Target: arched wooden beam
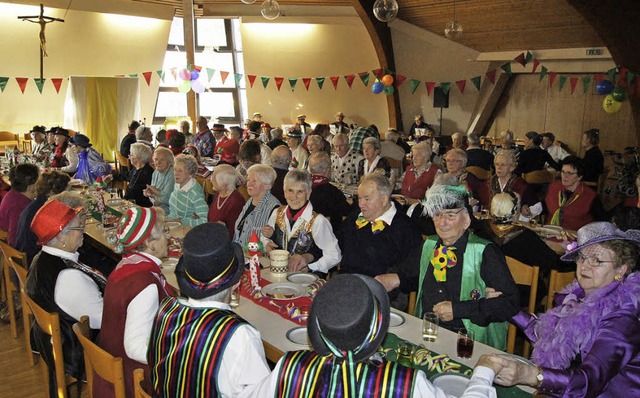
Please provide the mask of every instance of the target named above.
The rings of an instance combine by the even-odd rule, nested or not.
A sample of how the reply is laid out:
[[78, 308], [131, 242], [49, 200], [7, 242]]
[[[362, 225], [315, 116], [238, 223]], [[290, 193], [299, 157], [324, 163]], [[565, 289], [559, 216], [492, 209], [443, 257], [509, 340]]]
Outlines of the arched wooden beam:
[[[626, 67], [635, 72], [640, 72], [640, 42], [638, 38], [638, 30], [637, 26], [640, 21], [640, 1], [613, 1], [591, 0], [566, 0], [572, 6], [589, 22], [608, 48], [615, 63]], [[637, 96], [629, 97], [632, 110], [638, 143], [640, 143], [640, 100]]]
[[[391, 32], [386, 23], [381, 22], [376, 19], [373, 13], [373, 6], [374, 0], [352, 0], [352, 6], [360, 17], [372, 40], [381, 67], [395, 71], [395, 65], [392, 41]], [[403, 128], [399, 100], [398, 91], [396, 90], [393, 95], [386, 95], [389, 115], [389, 126], [378, 126], [382, 134], [389, 127]]]

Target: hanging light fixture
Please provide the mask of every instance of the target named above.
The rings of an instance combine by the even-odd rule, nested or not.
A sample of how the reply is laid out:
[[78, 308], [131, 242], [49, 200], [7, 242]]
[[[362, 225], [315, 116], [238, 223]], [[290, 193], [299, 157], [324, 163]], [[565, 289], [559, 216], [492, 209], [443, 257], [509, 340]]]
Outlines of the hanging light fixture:
[[265, 19], [270, 20], [275, 20], [280, 14], [280, 10], [279, 3], [275, 0], [265, 0], [262, 4], [261, 14]]
[[242, 3], [250, 5], [248, 4], [251, 4], [255, 3], [256, 0], [241, 0]]
[[376, 0], [373, 6], [373, 11], [374, 15], [379, 21], [384, 22], [389, 22], [393, 21], [396, 17], [398, 13], [398, 4], [396, 0]]
[[461, 24], [456, 20], [456, 0], [453, 0], [453, 20], [447, 23], [445, 27], [444, 32], [446, 37], [452, 40], [456, 40], [461, 36], [463, 32], [463, 28]]

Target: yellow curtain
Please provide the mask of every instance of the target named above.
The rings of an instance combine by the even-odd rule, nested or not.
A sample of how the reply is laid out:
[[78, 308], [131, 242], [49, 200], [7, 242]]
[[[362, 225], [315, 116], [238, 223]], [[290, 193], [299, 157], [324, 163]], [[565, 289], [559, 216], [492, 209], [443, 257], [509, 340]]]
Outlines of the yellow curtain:
[[117, 149], [118, 145], [117, 139], [118, 135], [118, 80], [112, 78], [86, 77], [86, 129], [85, 134], [89, 137], [91, 142], [96, 150], [103, 155], [106, 161], [113, 162], [113, 151]]

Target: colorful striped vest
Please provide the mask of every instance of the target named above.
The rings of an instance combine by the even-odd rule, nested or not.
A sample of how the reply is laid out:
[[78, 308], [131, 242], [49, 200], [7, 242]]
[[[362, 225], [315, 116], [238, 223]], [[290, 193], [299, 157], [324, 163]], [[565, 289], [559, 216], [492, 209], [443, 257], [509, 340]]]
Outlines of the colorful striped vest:
[[[322, 398], [326, 397], [337, 398], [357, 398], [345, 395], [344, 385], [340, 385], [336, 391], [329, 391], [329, 382], [335, 357], [331, 355], [325, 356], [320, 356], [310, 351], [298, 351], [294, 352], [287, 352], [282, 359], [275, 396], [282, 398]], [[363, 362], [356, 364], [356, 373], [357, 397], [361, 398], [372, 397], [385, 397], [390, 398], [411, 397], [417, 371], [394, 362], [385, 361], [378, 365]]]
[[154, 396], [171, 397], [218, 397], [217, 376], [226, 346], [235, 330], [246, 322], [233, 312], [214, 308], [194, 308], [182, 304], [175, 298], [169, 297], [162, 302], [153, 326], [149, 346], [148, 357], [150, 369], [150, 375]]

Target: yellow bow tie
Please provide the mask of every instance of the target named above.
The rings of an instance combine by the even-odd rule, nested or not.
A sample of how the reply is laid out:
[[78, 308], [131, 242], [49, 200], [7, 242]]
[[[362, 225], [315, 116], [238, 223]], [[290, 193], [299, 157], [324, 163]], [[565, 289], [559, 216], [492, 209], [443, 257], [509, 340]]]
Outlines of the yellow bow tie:
[[[385, 222], [381, 220], [374, 220], [371, 224], [371, 229], [374, 234], [378, 233], [382, 231], [383, 231], [386, 226]], [[362, 216], [359, 216], [356, 221], [357, 230], [358, 229], [360, 229], [365, 226], [371, 223]]]

